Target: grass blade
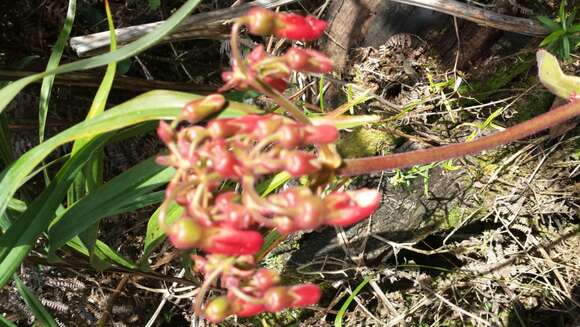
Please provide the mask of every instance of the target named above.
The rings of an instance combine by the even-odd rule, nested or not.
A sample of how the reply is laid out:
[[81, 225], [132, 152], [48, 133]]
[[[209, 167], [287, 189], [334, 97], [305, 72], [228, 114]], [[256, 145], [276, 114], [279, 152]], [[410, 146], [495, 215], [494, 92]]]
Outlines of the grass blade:
[[355, 289], [345, 301], [338, 312], [334, 322], [334, 326], [337, 327], [342, 327], [342, 321], [343, 317], [351, 303], [358, 294], [371, 279], [373, 277], [369, 276], [368, 276], [364, 278], [364, 279]]
[[40, 325], [48, 327], [60, 327], [57, 323], [31, 290], [27, 288], [21, 280], [17, 277], [15, 277], [16, 286], [21, 296], [36, 318]]
[[50, 240], [49, 245], [49, 252], [53, 253], [71, 239], [86, 230], [99, 221], [125, 205], [134, 198], [148, 193], [164, 185], [170, 180], [174, 173], [173, 169], [160, 166], [155, 163], [154, 157], [141, 163], [120, 175], [110, 181], [86, 196], [71, 207], [50, 227], [48, 235]]
[[187, 17], [192, 10], [197, 6], [200, 0], [189, 0], [184, 4], [167, 20], [152, 32], [116, 51], [66, 64], [52, 70], [36, 74], [23, 78], [8, 85], [0, 90], [0, 114], [5, 108], [20, 91], [29, 84], [46, 76], [71, 72], [81, 70], [85, 70], [106, 65], [113, 62], [117, 62], [126, 59], [135, 55], [154, 45], [176, 28], [183, 19]]
[[14, 323], [0, 315], [0, 326], [5, 327], [17, 327]]
[[9, 228], [0, 238], [0, 288], [4, 286], [10, 279], [25, 257], [32, 248], [36, 240], [48, 226], [50, 222], [54, 217], [56, 211], [59, 207], [75, 177], [96, 150], [100, 149], [105, 144], [109, 137], [108, 135], [103, 135], [88, 144], [74, 157], [67, 161], [48, 186], [29, 206], [27, 210]]
[[[87, 192], [89, 193], [95, 188], [102, 184], [103, 160], [104, 156], [102, 151], [89, 162], [84, 170], [84, 174], [80, 174], [75, 181], [69, 192], [68, 204], [76, 203]], [[102, 81], [97, 91], [85, 120], [91, 119], [104, 111], [111, 88], [114, 80], [117, 67], [116, 61], [108, 65]], [[96, 256], [94, 251], [98, 234], [99, 225], [95, 224], [80, 235], [80, 238], [88, 249], [90, 254], [90, 260], [93, 266], [104, 267], [105, 263]], [[115, 28], [108, 0], [104, 2], [111, 42], [110, 49], [112, 53], [117, 48]], [[74, 142], [71, 154], [74, 156], [77, 151], [90, 141], [90, 138], [86, 139], [79, 139]]]
[[[67, 12], [64, 25], [53, 48], [46, 67], [46, 72], [55, 69], [59, 64], [65, 47], [66, 47], [75, 18], [76, 8], [76, 0], [69, 0]], [[55, 75], [49, 75], [44, 77], [41, 85], [39, 107], [39, 143], [42, 143], [44, 139], [46, 120]]]

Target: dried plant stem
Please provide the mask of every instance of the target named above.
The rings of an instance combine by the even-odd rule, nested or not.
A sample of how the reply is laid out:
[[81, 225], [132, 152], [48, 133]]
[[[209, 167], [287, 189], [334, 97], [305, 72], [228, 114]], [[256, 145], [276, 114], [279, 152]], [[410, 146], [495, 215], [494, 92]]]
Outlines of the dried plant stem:
[[470, 155], [518, 140], [534, 134], [540, 131], [553, 127], [580, 115], [580, 100], [572, 100], [570, 103], [540, 115], [534, 118], [506, 129], [493, 135], [482, 137], [474, 141], [420, 150], [397, 154], [356, 159], [345, 160], [344, 166], [338, 171], [339, 175], [346, 176], [350, 176], [366, 174], [374, 172], [398, 168], [403, 168], [415, 165], [424, 164]]

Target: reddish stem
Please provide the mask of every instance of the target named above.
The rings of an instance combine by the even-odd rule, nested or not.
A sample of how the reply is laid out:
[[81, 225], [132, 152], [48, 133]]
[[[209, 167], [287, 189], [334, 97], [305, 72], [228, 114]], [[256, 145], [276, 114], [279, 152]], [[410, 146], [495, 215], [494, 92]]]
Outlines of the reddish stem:
[[345, 160], [343, 167], [337, 173], [342, 176], [348, 176], [361, 175], [386, 170], [398, 168], [403, 168], [415, 165], [431, 163], [474, 154], [527, 137], [538, 132], [555, 126], [580, 115], [580, 100], [574, 100], [569, 103], [524, 122], [511, 127], [495, 134], [483, 137], [471, 142], [461, 143], [391, 155]]

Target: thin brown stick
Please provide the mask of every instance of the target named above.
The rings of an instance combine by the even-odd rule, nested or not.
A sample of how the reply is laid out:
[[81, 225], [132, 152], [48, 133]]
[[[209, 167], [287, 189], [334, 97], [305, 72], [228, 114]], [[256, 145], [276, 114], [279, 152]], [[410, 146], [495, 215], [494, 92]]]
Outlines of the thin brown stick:
[[[183, 40], [195, 38], [202, 38], [223, 37], [221, 29], [214, 24], [241, 16], [252, 6], [260, 5], [267, 8], [271, 8], [295, 2], [298, 0], [275, 0], [265, 1], [261, 1], [255, 1], [238, 6], [201, 13], [186, 18], [175, 31], [161, 42], [170, 42], [178, 40]], [[71, 38], [70, 45], [74, 49], [78, 56], [86, 56], [101, 52], [107, 51], [110, 42], [109, 31], [80, 36]], [[118, 44], [122, 45], [131, 42], [155, 29], [165, 21], [159, 21], [151, 23], [116, 29], [117, 40]], [[213, 31], [208, 33], [208, 28]]]
[[366, 158], [345, 160], [344, 166], [339, 170], [339, 174], [343, 176], [349, 176], [366, 174], [386, 170], [398, 168], [403, 168], [415, 165], [425, 164], [474, 154], [527, 137], [541, 131], [558, 125], [580, 115], [580, 100], [575, 100], [566, 105], [557, 108], [529, 120], [506, 129], [495, 134], [479, 138], [475, 141], [425, 149], [392, 155], [371, 157]]
[[536, 20], [499, 14], [493, 11], [487, 10], [456, 1], [452, 0], [390, 0], [392, 1], [424, 8], [440, 12], [477, 23], [477, 24], [502, 30], [530, 36], [544, 36], [549, 34], [549, 30], [542, 25]]

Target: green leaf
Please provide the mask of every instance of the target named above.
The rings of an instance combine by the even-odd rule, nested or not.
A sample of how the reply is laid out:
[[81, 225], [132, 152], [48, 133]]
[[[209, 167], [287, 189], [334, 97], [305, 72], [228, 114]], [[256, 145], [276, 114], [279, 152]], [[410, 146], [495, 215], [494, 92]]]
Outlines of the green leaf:
[[562, 44], [563, 58], [565, 59], [570, 57], [570, 42], [569, 38], [565, 36], [562, 40]]
[[545, 16], [538, 16], [537, 18], [552, 32], [556, 31], [557, 30], [561, 30], [561, 26], [549, 18]]
[[539, 46], [542, 47], [549, 45], [555, 42], [565, 34], [566, 32], [562, 30], [558, 30], [554, 32], [553, 32], [543, 39]]
[[[146, 234], [144, 242], [144, 253], [142, 257], [143, 259], [148, 258], [154, 249], [165, 240], [165, 233], [159, 225], [158, 219], [161, 212], [161, 208], [158, 208], [153, 214], [150, 218], [148, 222]], [[165, 220], [167, 224], [170, 224], [178, 218], [183, 212], [183, 208], [175, 203], [171, 202], [166, 209], [166, 213]], [[146, 263], [146, 260], [142, 261]]]
[[537, 58], [539, 74], [539, 78], [542, 83], [549, 91], [558, 96], [566, 99], [575, 94], [580, 94], [580, 77], [573, 76], [564, 74], [561, 69], [557, 59], [550, 53], [544, 50], [539, 50], [537, 53]]
[[0, 326], [7, 327], [17, 327], [14, 323], [9, 320], [5, 318], [0, 314]]
[[334, 125], [338, 129], [343, 129], [352, 128], [378, 122], [382, 119], [379, 115], [342, 115], [338, 116], [325, 116], [311, 117], [313, 124], [327, 124]]
[[117, 62], [131, 57], [154, 45], [176, 28], [183, 19], [187, 17], [192, 10], [196, 7], [200, 0], [189, 0], [184, 4], [167, 20], [153, 31], [122, 48], [116, 51], [107, 53], [60, 66], [58, 68], [26, 77], [12, 83], [0, 90], [0, 114], [5, 108], [20, 91], [29, 84], [46, 76], [71, 72], [81, 70], [85, 70], [106, 65], [112, 62]]
[[568, 29], [568, 33], [572, 34], [575, 33], [580, 33], [580, 24], [575, 24], [577, 25], [574, 25]]
[[[105, 243], [97, 239], [95, 247], [95, 255], [96, 255], [105, 262], [107, 260], [117, 264], [122, 267], [130, 269], [136, 269], [138, 266], [132, 261], [127, 259], [121, 255], [116, 251], [112, 249]], [[71, 247], [76, 251], [88, 257], [90, 256], [89, 250], [85, 247], [78, 236], [67, 242], [67, 246]], [[107, 268], [106, 266], [103, 267], [97, 267], [101, 269], [101, 270]]]
[[337, 314], [335, 319], [334, 326], [337, 327], [341, 327], [342, 325], [342, 321], [343, 317], [351, 303], [358, 294], [371, 279], [372, 278], [369, 274], [369, 276], [365, 277], [363, 281], [358, 285], [343, 304]]
[[143, 162], [114, 178], [109, 182], [98, 188], [70, 207], [62, 216], [57, 218], [55, 223], [51, 226], [48, 233], [49, 241], [49, 252], [53, 253], [68, 241], [81, 233], [105, 217], [127, 204], [127, 201], [150, 192], [155, 189], [165, 184], [170, 180], [174, 173], [173, 169], [160, 166], [156, 164], [153, 157]]
[[43, 326], [50, 327], [60, 327], [57, 323], [31, 290], [29, 290], [19, 278], [15, 276], [16, 287], [24, 301], [31, 310], [34, 315], [39, 323]]
[[[46, 67], [46, 71], [50, 71], [58, 67], [64, 50], [67, 44], [75, 17], [76, 9], [76, 0], [69, 0], [67, 12], [63, 28], [62, 29], [52, 50], [51, 54]], [[53, 83], [56, 75], [49, 75], [44, 77], [41, 85], [39, 107], [39, 143], [43, 142], [44, 138], [46, 121]]]
[[[108, 135], [104, 135], [87, 144], [78, 154], [67, 161], [47, 187], [29, 206], [27, 210], [8, 229], [4, 234], [0, 236], [0, 288], [6, 284], [21, 263], [24, 258], [32, 248], [36, 240], [48, 226], [55, 214], [65, 196], [68, 189], [74, 180], [75, 176], [79, 173], [85, 163], [90, 159], [91, 155], [105, 144], [109, 137]], [[18, 164], [17, 160], [12, 167]]]
[[[69, 192], [69, 204], [77, 202], [81, 197], [85, 195], [85, 191], [90, 193], [95, 187], [102, 184], [103, 161], [104, 155], [102, 152], [90, 161], [84, 170], [84, 174], [78, 176]], [[115, 76], [117, 65], [115, 61], [108, 65], [103, 79], [97, 91], [85, 120], [89, 120], [103, 112], [105, 108], [107, 101]], [[91, 265], [104, 267], [105, 265], [103, 261], [99, 259], [99, 256], [95, 256], [94, 249], [98, 235], [99, 225], [95, 224], [80, 235], [81, 240], [89, 250]], [[108, 0], [104, 1], [111, 43], [110, 48], [111, 52], [115, 51], [117, 47], [115, 28]], [[76, 140], [73, 145], [71, 155], [73, 155], [88, 142], [91, 138]]]

